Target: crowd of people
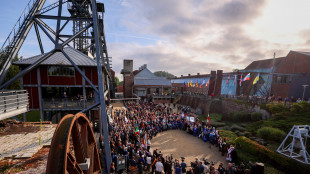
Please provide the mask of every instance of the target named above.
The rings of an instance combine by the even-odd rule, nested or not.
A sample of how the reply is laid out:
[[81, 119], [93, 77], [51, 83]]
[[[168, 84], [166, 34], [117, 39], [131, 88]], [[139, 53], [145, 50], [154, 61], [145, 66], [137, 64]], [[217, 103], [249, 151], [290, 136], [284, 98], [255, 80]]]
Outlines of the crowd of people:
[[[238, 170], [243, 167], [237, 167], [234, 165], [236, 158], [236, 153], [233, 146], [226, 148], [226, 138], [220, 136], [220, 132], [210, 125], [198, 120], [192, 121], [186, 118], [191, 115], [189, 107], [178, 107], [166, 104], [167, 105], [160, 105], [149, 102], [138, 102], [127, 102], [126, 104], [127, 110], [123, 109], [114, 109], [114, 122], [109, 126], [110, 136], [110, 144], [112, 156], [112, 163], [110, 167], [110, 173], [117, 173], [116, 168], [117, 170], [117, 157], [121, 155], [126, 157], [127, 161], [126, 169], [128, 173], [153, 173], [157, 174], [162, 173], [172, 174], [173, 170], [176, 174], [187, 173], [199, 174], [206, 173], [219, 173], [221, 174], [225, 172], [230, 174], [235, 173], [246, 173], [246, 170]], [[199, 160], [198, 158], [188, 166], [184, 161], [184, 158], [178, 159], [174, 159], [172, 154], [165, 156], [162, 154], [160, 150], [156, 149], [151, 152], [150, 148], [152, 144], [151, 139], [159, 133], [171, 129], [178, 129], [186, 131], [194, 136], [200, 138], [205, 142], [209, 141], [211, 145], [218, 146], [221, 155], [226, 156], [226, 159], [230, 162], [225, 169], [222, 163], [216, 170], [213, 162], [210, 163], [206, 160]], [[176, 108], [178, 112], [173, 112], [172, 106]], [[122, 174], [122, 170], [117, 172]]]

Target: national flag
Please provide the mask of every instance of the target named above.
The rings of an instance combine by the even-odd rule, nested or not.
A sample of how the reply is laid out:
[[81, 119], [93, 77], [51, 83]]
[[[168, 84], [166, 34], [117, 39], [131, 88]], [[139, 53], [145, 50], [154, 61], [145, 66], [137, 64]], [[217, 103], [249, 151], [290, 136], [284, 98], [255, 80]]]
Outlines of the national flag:
[[257, 84], [257, 83], [259, 80], [259, 73], [258, 73], [253, 82], [253, 85]]
[[210, 119], [209, 114], [208, 112], [207, 123], [209, 126], [210, 124]]
[[125, 117], [125, 122], [128, 123], [128, 120], [126, 116]]
[[230, 74], [227, 79], [227, 84], [229, 84], [230, 76]]
[[187, 87], [190, 87], [190, 84], [188, 80], [187, 85]]
[[242, 84], [242, 79], [243, 81], [242, 76], [241, 74], [239, 85], [241, 86]]
[[184, 81], [184, 87], [186, 87], [186, 83]]
[[244, 81], [250, 80], [250, 73], [248, 73], [243, 80]]
[[193, 84], [191, 80], [190, 85], [192, 88], [193, 86]]
[[198, 80], [196, 83], [196, 87], [199, 87]]
[[206, 84], [206, 87], [210, 86], [209, 85], [209, 79]]
[[139, 132], [138, 126], [135, 131], [135, 135], [140, 133]]
[[145, 134], [144, 137], [144, 144], [146, 148], [148, 146], [147, 141], [147, 134]]
[[205, 80], [203, 80], [203, 83], [202, 81], [201, 86], [205, 84]]
[[235, 75], [234, 84], [235, 85], [237, 77], [237, 75]]
[[154, 166], [157, 161], [157, 158], [155, 158], [154, 163], [153, 161], [152, 166]]

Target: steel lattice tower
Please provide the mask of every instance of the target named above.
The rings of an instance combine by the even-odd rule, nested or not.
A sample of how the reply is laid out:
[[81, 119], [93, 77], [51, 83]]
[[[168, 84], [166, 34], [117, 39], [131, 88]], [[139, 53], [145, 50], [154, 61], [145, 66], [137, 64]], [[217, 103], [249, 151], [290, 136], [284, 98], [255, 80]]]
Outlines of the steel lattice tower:
[[[61, 52], [82, 76], [92, 87], [98, 99], [95, 104], [81, 111], [85, 113], [87, 111], [98, 106], [100, 107], [100, 134], [104, 136], [104, 141], [107, 166], [111, 164], [110, 148], [105, 97], [109, 100], [114, 94], [112, 83], [111, 72], [104, 31], [103, 18], [104, 8], [104, 4], [96, 2], [96, 0], [61, 0], [43, 8], [46, 0], [30, 0], [22, 14], [1, 48], [0, 63], [0, 90], [3, 89], [35, 68], [41, 63], [52, 55], [57, 52]], [[20, 72], [13, 78], [3, 84], [4, 79], [12, 63], [14, 57], [16, 56], [24, 42], [24, 41], [32, 27], [34, 27], [42, 56], [40, 59]], [[85, 74], [72, 60], [63, 50], [63, 47], [72, 47], [84, 53], [91, 54], [95, 59], [97, 63], [98, 81], [98, 88], [87, 78]], [[53, 49], [47, 52], [44, 49], [40, 34], [39, 27], [54, 45]], [[71, 34], [63, 34], [64, 30], [71, 21], [73, 27]], [[44, 20], [52, 20], [56, 21], [56, 26], [49, 26]], [[64, 14], [65, 4], [67, 4], [67, 8], [71, 16], [65, 16]], [[51, 15], [45, 13], [50, 12], [57, 11], [56, 14]]]

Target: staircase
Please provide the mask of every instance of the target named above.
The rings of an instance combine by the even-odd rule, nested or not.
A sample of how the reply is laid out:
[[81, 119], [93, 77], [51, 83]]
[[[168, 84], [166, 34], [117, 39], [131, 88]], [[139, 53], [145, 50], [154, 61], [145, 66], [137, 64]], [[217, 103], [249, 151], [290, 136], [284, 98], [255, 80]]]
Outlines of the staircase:
[[0, 50], [0, 84], [2, 84], [9, 69], [15, 56], [16, 56], [28, 34], [34, 22], [33, 18], [35, 14], [41, 10], [46, 0], [30, 0], [19, 18], [13, 28], [8, 37], [7, 37]]
[[177, 104], [177, 102], [179, 102], [181, 100], [182, 96], [182, 94], [180, 94], [173, 100], [173, 104]]

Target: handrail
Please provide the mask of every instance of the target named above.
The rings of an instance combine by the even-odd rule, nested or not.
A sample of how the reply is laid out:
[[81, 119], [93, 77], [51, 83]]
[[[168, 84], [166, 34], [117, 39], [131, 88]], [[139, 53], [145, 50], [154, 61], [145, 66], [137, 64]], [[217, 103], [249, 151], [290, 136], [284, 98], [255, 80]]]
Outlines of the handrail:
[[7, 91], [8, 90], [4, 91], [0, 91], [0, 120], [8, 118], [24, 112], [27, 112], [29, 109], [29, 97], [27, 91], [25, 90]]
[[[15, 29], [17, 25], [18, 24], [19, 24], [18, 27], [19, 29], [21, 25], [21, 19], [22, 19], [22, 24], [23, 24], [26, 18], [25, 13], [26, 15], [26, 11], [28, 8], [27, 15], [31, 9], [29, 9], [30, 5], [33, 6], [33, 4], [38, 0], [30, 0], [25, 8], [17, 21], [13, 27], [13, 28], [9, 34], [7, 38], [3, 44], [0, 50], [0, 52], [3, 52], [5, 48], [6, 43], [9, 42], [8, 46], [10, 45], [11, 41], [10, 42], [10, 38], [13, 32], [14, 34], [14, 38], [15, 36]], [[23, 20], [22, 17], [23, 17], [24, 17]], [[32, 5], [31, 3], [32, 1]]]

